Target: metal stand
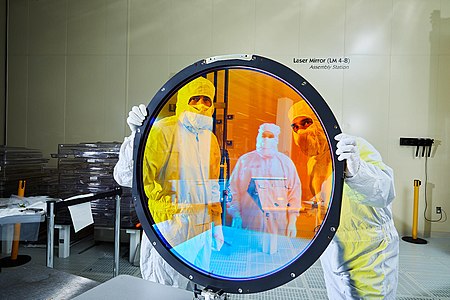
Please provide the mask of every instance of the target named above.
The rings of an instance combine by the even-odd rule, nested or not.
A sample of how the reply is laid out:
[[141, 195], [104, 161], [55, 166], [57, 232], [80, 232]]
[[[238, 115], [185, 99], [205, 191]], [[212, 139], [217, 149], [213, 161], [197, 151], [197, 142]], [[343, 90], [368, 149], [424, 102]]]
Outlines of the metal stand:
[[134, 265], [136, 260], [139, 262], [138, 257], [139, 257], [139, 253], [141, 238], [141, 231], [138, 229], [126, 229], [126, 233], [130, 235], [129, 239], [130, 243], [129, 252], [129, 262]]
[[60, 258], [66, 258], [70, 256], [70, 225], [55, 225], [55, 228], [58, 229], [59, 233], [59, 237], [58, 256]]
[[194, 299], [205, 300], [224, 300], [228, 299], [228, 294], [226, 294], [223, 290], [219, 290], [215, 288], [209, 286], [201, 290], [197, 288], [197, 285], [195, 285], [194, 292]]
[[75, 200], [57, 202], [53, 199], [47, 201], [47, 267], [53, 268], [54, 264], [54, 242], [55, 232], [54, 234], [55, 226], [55, 210], [58, 208], [66, 207], [83, 203], [92, 201], [93, 200], [105, 198], [114, 196], [116, 201], [115, 220], [114, 256], [113, 277], [117, 276], [119, 272], [119, 262], [120, 240], [120, 202], [122, 190], [119, 186], [112, 191], [106, 192], [83, 198], [73, 199]]
[[113, 276], [115, 277], [120, 274], [119, 273], [119, 261], [120, 241], [120, 196], [116, 194], [115, 199], [116, 203], [115, 216], [115, 224], [114, 253], [114, 259]]
[[56, 200], [51, 200], [47, 201], [47, 252], [46, 250], [47, 258], [47, 267], [53, 268], [54, 247], [54, 243], [55, 215], [55, 206]]
[[427, 240], [425, 240], [421, 238], [414, 238], [410, 236], [405, 236], [401, 238], [403, 239], [402, 240], [410, 243], [419, 244], [427, 244]]

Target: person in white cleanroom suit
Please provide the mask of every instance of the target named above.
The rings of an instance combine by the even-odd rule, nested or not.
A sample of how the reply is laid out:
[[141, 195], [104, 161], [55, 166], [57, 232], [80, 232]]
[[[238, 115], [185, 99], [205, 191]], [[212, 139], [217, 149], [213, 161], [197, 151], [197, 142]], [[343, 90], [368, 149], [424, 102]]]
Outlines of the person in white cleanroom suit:
[[335, 137], [338, 142], [336, 152], [339, 161], [346, 160], [346, 173], [343, 192], [340, 224], [335, 236], [321, 258], [328, 294], [331, 299], [395, 299], [398, 282], [398, 267], [399, 237], [394, 225], [391, 204], [395, 196], [393, 170], [383, 163], [381, 156], [377, 150], [363, 138], [342, 134]]
[[399, 237], [394, 225], [391, 204], [395, 196], [393, 170], [383, 163], [381, 156], [377, 150], [363, 138], [342, 134], [335, 137], [338, 142], [336, 152], [339, 161], [346, 160], [346, 173], [343, 192], [340, 224], [335, 236], [321, 258], [329, 299], [395, 299], [398, 282], [398, 269]]
[[[143, 183], [148, 202], [149, 210], [156, 225], [168, 243], [175, 247], [192, 238], [197, 238], [184, 257], [198, 268], [208, 271], [209, 266], [211, 248], [219, 250], [223, 244], [223, 234], [221, 228], [221, 209], [218, 180], [220, 164], [220, 151], [216, 137], [211, 131], [214, 106], [212, 102], [215, 92], [213, 84], [202, 76], [191, 81], [179, 90], [177, 96], [176, 114], [153, 123], [145, 148], [143, 163]], [[191, 283], [168, 264], [163, 259], [151, 245], [144, 233], [141, 248], [141, 272], [143, 278], [149, 280], [181, 288], [192, 289]], [[114, 170], [114, 177], [120, 185], [131, 185], [132, 175], [132, 144], [136, 127], [141, 125], [147, 114], [145, 106], [132, 107], [127, 122], [132, 130], [132, 135], [124, 140], [119, 157], [119, 161]], [[211, 232], [212, 236], [208, 236], [203, 232]]]
[[[229, 213], [232, 217], [232, 226], [257, 231], [268, 231], [264, 227], [269, 226], [277, 232], [269, 232], [292, 237], [296, 237], [296, 222], [301, 206], [301, 183], [294, 164], [288, 156], [278, 151], [278, 137], [280, 133], [280, 127], [270, 123], [260, 125], [256, 141], [256, 150], [252, 151], [241, 156], [238, 160], [230, 178], [229, 189], [232, 200], [229, 206]], [[248, 191], [252, 179], [260, 178], [256, 184], [260, 188], [257, 192], [259, 200], [254, 199], [255, 193]], [[263, 207], [258, 206], [258, 200], [260, 201]], [[265, 220], [269, 217], [269, 223]]]
[[[343, 133], [336, 136], [338, 161], [346, 160], [345, 178], [343, 191], [340, 224], [336, 233], [330, 244], [320, 258], [322, 266], [329, 299], [395, 299], [398, 282], [398, 266], [399, 238], [393, 222], [391, 203], [395, 197], [394, 180], [393, 170], [383, 163], [380, 153], [368, 142], [362, 138], [349, 135]], [[303, 112], [299, 110], [300, 106], [295, 106], [290, 112], [293, 129]]]

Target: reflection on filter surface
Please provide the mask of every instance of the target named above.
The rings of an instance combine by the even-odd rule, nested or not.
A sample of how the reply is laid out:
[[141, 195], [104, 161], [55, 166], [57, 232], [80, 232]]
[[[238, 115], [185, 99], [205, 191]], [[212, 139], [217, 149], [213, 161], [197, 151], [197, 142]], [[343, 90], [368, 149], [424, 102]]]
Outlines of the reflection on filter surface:
[[[232, 278], [249, 278], [271, 273], [289, 264], [303, 252], [311, 240], [299, 238], [290, 238], [283, 235], [269, 235], [266, 233], [224, 226], [223, 230], [225, 242], [220, 251], [212, 251], [209, 266], [205, 268], [199, 265], [198, 257], [196, 253], [199, 244], [203, 243], [211, 237], [211, 231], [205, 232], [174, 247], [171, 250], [176, 256], [193, 266], [199, 268], [206, 273], [210, 273], [216, 276]], [[277, 251], [271, 254], [263, 252], [263, 247], [264, 239], [277, 239]]]
[[170, 247], [174, 247], [203, 233], [210, 231], [212, 224], [207, 208], [204, 204], [202, 209], [199, 209], [200, 205], [186, 205], [185, 212], [172, 215], [172, 219], [157, 223], [153, 226], [170, 246]]
[[207, 271], [209, 268], [212, 245], [212, 237], [211, 228], [212, 224], [206, 209], [202, 212], [200, 211], [195, 214], [193, 213], [182, 213], [173, 215], [172, 219], [155, 224], [154, 227], [159, 233], [162, 238], [168, 243], [168, 247], [173, 249], [179, 247], [183, 248], [186, 243], [190, 245], [184, 250], [182, 258], [199, 268]]
[[[161, 193], [156, 187], [149, 199], [150, 209], [155, 221], [154, 228], [173, 254], [188, 265], [201, 272], [230, 279], [249, 279], [268, 275], [288, 266], [304, 252], [311, 243], [325, 218], [330, 201], [332, 183], [326, 180], [332, 173], [331, 157], [326, 135], [314, 111], [297, 91], [276, 76], [250, 69], [237, 68], [204, 74], [212, 82], [217, 82], [215, 94], [209, 97], [214, 100], [215, 112], [213, 126], [199, 126], [197, 134], [209, 132], [203, 136], [204, 140], [200, 141], [184, 126], [179, 127], [173, 136], [162, 136], [155, 140], [171, 141], [161, 157], [166, 159], [158, 171], [164, 172], [162, 178], [153, 178], [162, 189]], [[265, 155], [263, 160], [250, 160], [248, 152], [253, 152], [256, 134], [263, 123], [272, 123], [280, 127], [279, 138], [279, 160], [267, 159], [271, 155]], [[302, 108], [300, 115], [312, 115], [303, 126], [307, 133], [296, 145], [291, 126], [298, 113], [288, 116], [289, 109], [293, 106]], [[212, 226], [213, 221], [219, 226], [220, 205], [227, 203], [222, 208], [224, 244], [220, 250], [215, 250]], [[165, 117], [175, 119], [175, 112], [181, 108], [178, 102], [174, 110], [169, 110], [169, 106], [179, 101], [174, 93], [156, 118], [161, 121]], [[181, 120], [189, 120], [183, 125], [194, 125], [192, 117], [198, 114], [181, 114]], [[229, 209], [238, 202], [239, 218]], [[227, 227], [240, 218], [242, 228]], [[236, 176], [242, 161], [242, 177]], [[324, 160], [318, 160], [318, 153], [323, 151]], [[321, 132], [310, 133], [314, 127]], [[254, 152], [256, 158], [261, 154]], [[294, 133], [300, 133], [300, 127]], [[152, 155], [162, 154], [156, 151]], [[165, 218], [158, 218], [160, 214]]]

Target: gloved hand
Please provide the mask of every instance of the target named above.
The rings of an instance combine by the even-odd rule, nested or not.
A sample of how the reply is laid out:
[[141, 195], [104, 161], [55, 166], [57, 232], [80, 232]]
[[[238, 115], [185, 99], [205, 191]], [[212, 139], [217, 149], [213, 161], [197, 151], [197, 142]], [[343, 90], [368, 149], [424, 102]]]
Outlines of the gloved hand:
[[212, 248], [215, 250], [220, 251], [224, 243], [224, 237], [221, 224], [220, 226], [213, 226], [212, 233], [213, 231], [213, 235]]
[[339, 161], [346, 160], [346, 177], [354, 177], [359, 170], [361, 161], [355, 137], [342, 133], [335, 136], [335, 140], [338, 141], [336, 153]]
[[133, 106], [131, 110], [127, 119], [127, 123], [130, 128], [132, 133], [134, 133], [139, 126], [141, 126], [147, 115], [147, 112], [146, 107], [143, 103], [138, 106]]
[[232, 217], [232, 222], [231, 227], [236, 228], [242, 228], [242, 219], [240, 215], [239, 215]]
[[290, 214], [289, 217], [287, 228], [287, 237], [290, 237], [295, 238], [297, 233], [297, 229], [296, 225], [297, 215], [295, 214]]

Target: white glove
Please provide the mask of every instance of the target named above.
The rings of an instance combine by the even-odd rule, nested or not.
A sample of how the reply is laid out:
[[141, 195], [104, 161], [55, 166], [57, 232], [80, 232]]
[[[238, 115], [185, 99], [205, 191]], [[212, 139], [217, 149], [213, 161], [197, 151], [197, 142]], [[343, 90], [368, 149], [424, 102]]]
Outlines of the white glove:
[[339, 161], [346, 160], [346, 177], [354, 177], [359, 170], [361, 161], [355, 137], [342, 133], [335, 136], [335, 140], [338, 141], [336, 153]]
[[127, 119], [127, 123], [130, 128], [132, 133], [134, 133], [139, 126], [141, 126], [147, 115], [147, 112], [146, 107], [143, 103], [138, 106], [133, 106], [131, 110]]

